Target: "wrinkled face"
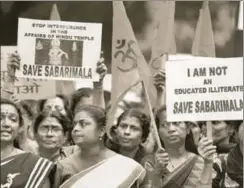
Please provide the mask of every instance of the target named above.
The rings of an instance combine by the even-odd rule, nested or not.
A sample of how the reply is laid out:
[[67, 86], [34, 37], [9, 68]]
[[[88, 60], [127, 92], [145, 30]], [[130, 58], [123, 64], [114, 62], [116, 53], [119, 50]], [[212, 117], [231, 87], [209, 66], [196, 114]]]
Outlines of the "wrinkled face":
[[62, 126], [55, 117], [47, 117], [40, 123], [35, 136], [36, 136], [36, 140], [39, 146], [39, 147], [47, 149], [60, 149], [63, 145], [65, 143], [66, 137]]
[[45, 105], [44, 103], [43, 112], [44, 110], [51, 111], [57, 111], [64, 115], [68, 115], [67, 114], [65, 110], [63, 100], [58, 97], [54, 98], [51, 98], [46, 100]]
[[187, 134], [189, 134], [190, 130], [190, 129], [186, 124], [185, 122], [166, 122], [166, 112], [162, 112], [159, 119], [160, 120], [159, 131], [159, 135], [161, 139], [164, 143], [165, 145], [175, 147], [179, 147], [186, 144], [185, 143], [185, 142]]
[[18, 113], [14, 106], [13, 106], [9, 104], [1, 104], [1, 142], [13, 142], [17, 137], [20, 130], [20, 121]]
[[124, 148], [131, 149], [132, 149], [139, 146], [139, 145], [142, 141], [142, 128], [138, 119], [135, 117], [125, 116], [119, 123], [116, 132], [119, 145]]
[[76, 113], [74, 118], [72, 134], [72, 137], [76, 145], [79, 145], [80, 147], [84, 147], [86, 148], [90, 146], [98, 144], [101, 140], [101, 138], [104, 134], [104, 131], [100, 128], [98, 127], [96, 122], [89, 112], [81, 111], [77, 113]]

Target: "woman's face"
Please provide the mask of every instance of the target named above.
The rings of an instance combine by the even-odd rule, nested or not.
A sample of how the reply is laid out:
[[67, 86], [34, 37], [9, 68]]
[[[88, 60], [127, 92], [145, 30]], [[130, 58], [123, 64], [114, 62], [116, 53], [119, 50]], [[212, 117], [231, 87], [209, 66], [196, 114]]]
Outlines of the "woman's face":
[[116, 130], [117, 138], [120, 146], [124, 148], [132, 149], [138, 147], [139, 145], [142, 141], [142, 130], [143, 132], [141, 125], [139, 121], [136, 117], [126, 116], [120, 121]]
[[57, 111], [64, 115], [68, 115], [67, 114], [65, 110], [64, 104], [62, 99], [58, 97], [54, 98], [51, 98], [46, 100], [45, 105], [44, 103], [43, 112], [44, 110], [51, 111]]
[[[212, 129], [212, 133], [213, 141], [215, 145], [219, 144], [224, 141], [229, 140], [231, 133], [232, 135], [233, 129], [224, 121], [213, 121], [209, 122], [211, 125]], [[206, 125], [205, 128], [206, 130]]]
[[39, 147], [47, 149], [58, 149], [62, 148], [63, 144], [65, 143], [66, 139], [62, 125], [60, 124], [56, 118], [52, 117], [47, 117], [39, 124], [36, 135], [36, 140], [39, 146]]
[[20, 119], [17, 111], [15, 107], [9, 104], [1, 104], [1, 142], [13, 142], [17, 137], [20, 130]]
[[161, 139], [164, 143], [166, 145], [172, 145], [175, 147], [179, 147], [186, 144], [185, 143], [185, 142], [187, 134], [189, 134], [190, 130], [190, 129], [186, 124], [185, 122], [166, 122], [166, 112], [162, 112], [160, 118], [159, 117], [160, 122], [159, 129], [159, 135]]
[[102, 137], [103, 137], [104, 131], [100, 128], [98, 127], [96, 122], [89, 112], [84, 111], [80, 111], [75, 114], [73, 128], [72, 133], [72, 137], [76, 145], [78, 145], [82, 147], [89, 147], [89, 146], [98, 144]]

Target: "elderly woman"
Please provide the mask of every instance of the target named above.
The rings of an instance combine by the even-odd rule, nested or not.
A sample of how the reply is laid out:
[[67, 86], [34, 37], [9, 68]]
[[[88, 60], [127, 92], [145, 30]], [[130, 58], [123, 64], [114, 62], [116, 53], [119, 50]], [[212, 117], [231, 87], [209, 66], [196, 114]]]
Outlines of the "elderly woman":
[[[116, 187], [127, 188], [131, 187], [134, 183], [138, 184], [143, 180], [145, 171], [142, 166], [137, 163], [133, 160], [124, 156], [117, 154], [104, 146], [104, 141], [106, 118], [105, 110], [96, 106], [88, 105], [83, 105], [76, 110], [73, 122], [72, 136], [75, 143], [80, 147], [80, 151], [72, 155], [60, 162], [61, 168], [60, 182], [64, 182], [59, 188], [83, 188], [87, 187], [112, 188]], [[114, 176], [114, 169], [116, 169], [116, 176]]]
[[63, 147], [65, 142], [66, 142], [68, 135], [68, 133], [71, 128], [71, 120], [67, 118], [68, 117], [56, 111], [52, 112], [48, 111], [43, 111], [45, 112], [40, 113], [36, 118], [33, 125], [35, 138], [38, 144], [38, 151], [37, 153], [41, 156], [50, 160], [54, 162], [61, 160], [69, 156], [72, 152]]
[[21, 112], [17, 105], [10, 101], [6, 99], [1, 99], [0, 103], [1, 107], [1, 187], [12, 188], [28, 187], [45, 188], [51, 188], [51, 184], [50, 173], [54, 166], [54, 164], [48, 160], [43, 158], [38, 157], [30, 153], [25, 152], [16, 147], [14, 143], [20, 131], [23, 126], [23, 121]]

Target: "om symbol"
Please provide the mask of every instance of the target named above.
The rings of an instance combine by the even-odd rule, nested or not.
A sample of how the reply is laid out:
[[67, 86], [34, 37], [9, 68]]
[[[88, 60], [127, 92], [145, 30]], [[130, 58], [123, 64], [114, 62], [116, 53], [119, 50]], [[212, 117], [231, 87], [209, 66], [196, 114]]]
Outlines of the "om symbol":
[[[117, 58], [120, 54], [121, 56], [121, 61], [117, 64], [117, 68], [121, 71], [126, 72], [128, 72], [136, 68], [137, 66], [137, 56], [132, 46], [135, 42], [136, 41], [130, 40], [128, 43], [127, 42], [126, 39], [121, 39], [123, 40], [117, 40], [116, 53], [114, 54], [114, 58]], [[125, 47], [127, 48], [124, 50], [121, 49]], [[126, 42], [127, 44], [127, 46], [126, 47]]]

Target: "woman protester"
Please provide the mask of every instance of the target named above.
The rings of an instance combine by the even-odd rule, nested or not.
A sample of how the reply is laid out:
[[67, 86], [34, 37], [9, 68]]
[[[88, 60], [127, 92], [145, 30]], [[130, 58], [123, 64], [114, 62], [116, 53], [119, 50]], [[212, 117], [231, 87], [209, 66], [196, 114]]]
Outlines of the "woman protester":
[[206, 134], [206, 124], [209, 123], [212, 128], [212, 130], [213, 144], [217, 147], [216, 151], [217, 151], [216, 155], [214, 155], [214, 159], [212, 175], [212, 187], [215, 188], [236, 188], [237, 186], [236, 182], [231, 179], [228, 177], [226, 169], [227, 157], [229, 153], [236, 145], [236, 143], [231, 142], [231, 139], [234, 134], [234, 129], [236, 122], [237, 121], [210, 121], [208, 122], [202, 122], [202, 128], [203, 134]]
[[[74, 118], [73, 123], [72, 137], [76, 145], [80, 146], [80, 151], [74, 154], [60, 162], [61, 170], [62, 168], [59, 181], [64, 182], [59, 188], [83, 188], [88, 187], [111, 188], [117, 187], [124, 188], [128, 188], [135, 184], [139, 186], [140, 183], [144, 177], [145, 171], [142, 166], [133, 160], [124, 156], [117, 154], [104, 146], [104, 140], [106, 121], [105, 109], [90, 105], [84, 105], [77, 108]], [[116, 176], [114, 173], [116, 169]]]
[[128, 157], [133, 159], [139, 163], [140, 163], [141, 159], [147, 155], [149, 153], [147, 153], [142, 145], [147, 139], [150, 131], [150, 118], [143, 112], [139, 109], [134, 108], [126, 110], [118, 117], [117, 124], [112, 130], [114, 134], [113, 135], [113, 139], [108, 141], [108, 147], [112, 150], [120, 154]]
[[34, 125], [33, 124], [35, 138], [38, 144], [38, 152], [37, 152], [40, 156], [48, 159], [51, 161], [55, 162], [59, 160], [61, 160], [69, 156], [72, 152], [66, 148], [64, 148], [64, 144], [66, 141], [68, 137], [68, 132], [70, 131], [71, 127], [71, 123], [67, 116], [55, 111], [45, 111], [41, 113], [35, 118]]
[[198, 144], [198, 150], [193, 140], [197, 140], [200, 138], [194, 137], [191, 129], [198, 126], [196, 122], [172, 122], [170, 123], [166, 121], [166, 107], [164, 106], [165, 100], [165, 73], [161, 71], [154, 76], [154, 82], [157, 92], [157, 104], [161, 104], [162, 107], [156, 106], [156, 121], [157, 129], [163, 148], [158, 148], [154, 155], [149, 155], [142, 159], [141, 163], [147, 171], [146, 176], [142, 184], [141, 188], [152, 187], [159, 188], [168, 187], [166, 188], [189, 187], [211, 187], [211, 182], [212, 156], [215, 151], [215, 147], [212, 146], [212, 142], [206, 138], [201, 139]]
[[51, 188], [52, 183], [51, 175], [51, 171], [54, 167], [54, 164], [48, 160], [34, 155], [30, 153], [21, 150], [14, 144], [19, 133], [23, 127], [23, 120], [21, 112], [19, 108], [12, 101], [5, 99], [1, 99], [0, 103], [1, 107], [1, 188], [8, 188], [32, 187], [41, 188]]
[[144, 180], [142, 188], [149, 186], [161, 188], [165, 187], [169, 188], [186, 187], [184, 188], [192, 187], [207, 188], [211, 187], [211, 177], [212, 161], [213, 155], [216, 151], [216, 147], [212, 145], [212, 141], [204, 137], [200, 140], [199, 145], [197, 149], [194, 143], [193, 135], [191, 130], [192, 122], [166, 122], [166, 107], [164, 106], [157, 111], [156, 116], [156, 123], [158, 128], [158, 132], [161, 140], [161, 143], [164, 149], [160, 149], [155, 155], [150, 155], [144, 158], [142, 162], [143, 166], [147, 171], [147, 175]]

